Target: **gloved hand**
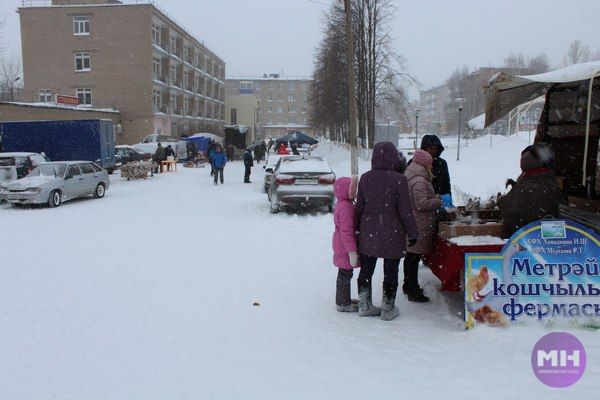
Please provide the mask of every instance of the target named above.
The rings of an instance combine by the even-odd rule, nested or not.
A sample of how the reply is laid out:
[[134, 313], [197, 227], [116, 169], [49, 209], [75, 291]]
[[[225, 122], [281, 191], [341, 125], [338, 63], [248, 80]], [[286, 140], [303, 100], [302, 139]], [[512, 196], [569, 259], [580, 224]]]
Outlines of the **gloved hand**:
[[358, 256], [357, 252], [348, 252], [350, 264], [353, 268], [358, 266]]
[[408, 241], [408, 245], [411, 247], [415, 245], [416, 245], [417, 241], [417, 238], [413, 238], [415, 239], [409, 239]]

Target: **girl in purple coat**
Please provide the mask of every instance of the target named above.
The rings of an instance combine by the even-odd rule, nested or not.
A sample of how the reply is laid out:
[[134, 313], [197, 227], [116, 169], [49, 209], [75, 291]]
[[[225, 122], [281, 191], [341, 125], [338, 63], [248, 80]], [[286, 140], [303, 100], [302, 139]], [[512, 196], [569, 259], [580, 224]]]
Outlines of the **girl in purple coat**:
[[358, 312], [358, 302], [351, 299], [351, 280], [353, 276], [353, 269], [359, 266], [358, 260], [356, 236], [357, 226], [356, 210], [353, 201], [356, 197], [357, 185], [356, 179], [347, 178], [343, 177], [336, 180], [334, 184], [334, 192], [337, 199], [334, 215], [335, 230], [333, 236], [332, 245], [334, 254], [333, 257], [333, 263], [338, 269], [336, 288], [336, 303], [338, 312]]

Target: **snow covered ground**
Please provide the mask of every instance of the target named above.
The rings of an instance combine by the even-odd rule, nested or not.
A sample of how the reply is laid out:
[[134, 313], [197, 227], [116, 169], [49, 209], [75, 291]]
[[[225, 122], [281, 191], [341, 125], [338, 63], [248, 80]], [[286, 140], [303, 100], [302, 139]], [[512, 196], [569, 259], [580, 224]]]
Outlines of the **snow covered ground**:
[[[124, 181], [115, 176], [105, 199], [72, 201], [56, 209], [21, 209], [0, 205], [0, 219], [4, 234], [0, 247], [0, 399], [324, 399], [406, 398], [417, 399], [593, 399], [599, 395], [600, 349], [599, 332], [571, 330], [585, 345], [589, 356], [586, 374], [573, 388], [560, 390], [547, 388], [536, 380], [530, 365], [531, 350], [539, 338], [551, 331], [542, 327], [481, 328], [463, 331], [459, 296], [438, 293], [438, 280], [424, 268], [420, 278], [433, 302], [425, 305], [409, 303], [402, 294], [397, 295], [401, 316], [391, 323], [336, 312], [334, 304], [335, 269], [331, 265], [332, 215], [320, 213], [269, 215], [267, 199], [261, 191], [262, 169], [255, 168], [251, 185], [243, 185], [243, 165], [235, 161], [225, 169], [226, 185], [214, 187], [207, 169], [182, 169], [176, 174], [163, 174], [147, 181]], [[454, 184], [465, 192], [483, 196], [501, 189], [506, 178], [518, 176], [518, 157], [528, 138], [497, 139], [490, 151], [488, 137], [468, 145], [459, 164], [455, 162], [455, 148], [444, 154], [449, 162]], [[344, 152], [322, 148], [329, 153], [338, 176], [348, 175], [349, 165]], [[375, 285], [375, 300], [379, 303], [381, 288]], [[374, 281], [382, 282], [379, 268]]]

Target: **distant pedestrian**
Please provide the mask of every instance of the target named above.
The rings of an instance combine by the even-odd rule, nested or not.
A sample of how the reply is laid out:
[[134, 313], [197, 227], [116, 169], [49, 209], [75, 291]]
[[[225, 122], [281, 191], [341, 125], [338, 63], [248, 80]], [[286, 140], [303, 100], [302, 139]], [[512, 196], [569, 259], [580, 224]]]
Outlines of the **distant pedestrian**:
[[229, 161], [233, 161], [235, 153], [235, 147], [231, 144], [227, 144], [229, 145], [226, 145], [225, 151], [227, 158]]
[[264, 156], [264, 149], [260, 146], [262, 145], [258, 144], [254, 146], [254, 158], [257, 164], [261, 164], [260, 163]]
[[358, 301], [351, 300], [351, 282], [353, 275], [353, 269], [358, 268], [359, 264], [356, 233], [357, 229], [357, 223], [356, 208], [353, 201], [356, 197], [357, 187], [357, 180], [345, 177], [336, 180], [334, 184], [334, 191], [337, 201], [334, 213], [334, 221], [335, 229], [332, 241], [333, 253], [333, 263], [338, 269], [336, 284], [336, 307], [339, 312], [357, 312], [359, 308]]
[[285, 143], [280, 143], [277, 150], [277, 154], [282, 155], [288, 155], [290, 154]]
[[157, 165], [155, 169], [156, 174], [160, 171], [161, 174], [163, 172], [162, 163], [166, 158], [165, 155], [165, 149], [163, 148], [161, 143], [158, 143], [157, 148], [153, 156], [153, 160]]
[[212, 140], [209, 145], [207, 149], [207, 153], [209, 161], [211, 165], [211, 176], [214, 176], [214, 172], [213, 159], [214, 155], [216, 152], [216, 142], [213, 140]]
[[245, 168], [244, 183], [251, 183], [250, 181], [251, 169], [254, 165], [253, 160], [252, 153], [250, 148], [248, 148], [244, 154], [244, 164]]
[[217, 186], [219, 179], [222, 185], [224, 182], [224, 169], [228, 160], [224, 153], [221, 145], [217, 144], [212, 158], [212, 166], [214, 170], [213, 177], [214, 175], [214, 184]]
[[267, 152], [270, 152], [271, 150], [275, 145], [275, 141], [271, 138], [270, 138], [268, 143]]
[[265, 160], [266, 158], [267, 150], [267, 146], [265, 142], [264, 143], [264, 139], [263, 141], [261, 141], [260, 145], [262, 157], [261, 161]]
[[292, 142], [290, 146], [293, 155], [300, 155], [298, 148], [296, 143]]

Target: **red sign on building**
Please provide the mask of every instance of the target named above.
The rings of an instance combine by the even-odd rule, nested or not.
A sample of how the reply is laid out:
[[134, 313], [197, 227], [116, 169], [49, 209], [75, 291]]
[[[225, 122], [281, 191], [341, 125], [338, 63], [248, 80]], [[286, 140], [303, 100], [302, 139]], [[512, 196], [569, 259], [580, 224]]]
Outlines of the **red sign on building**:
[[78, 97], [71, 96], [61, 95], [56, 94], [56, 102], [57, 104], [61, 104], [73, 106], [77, 106], [81, 103], [80, 102]]

